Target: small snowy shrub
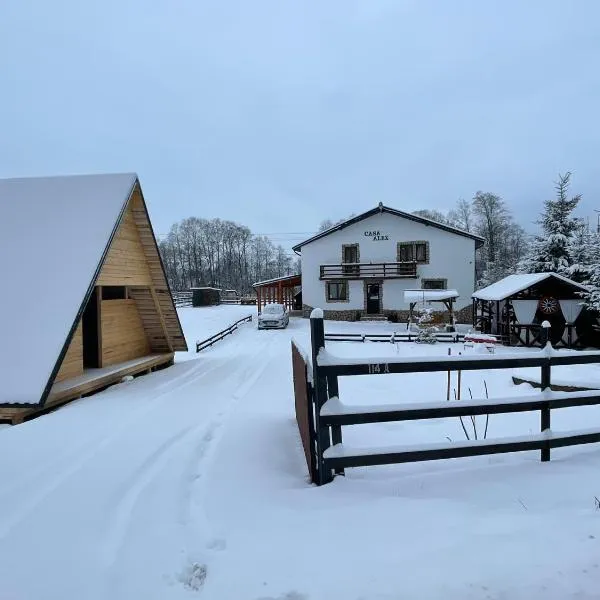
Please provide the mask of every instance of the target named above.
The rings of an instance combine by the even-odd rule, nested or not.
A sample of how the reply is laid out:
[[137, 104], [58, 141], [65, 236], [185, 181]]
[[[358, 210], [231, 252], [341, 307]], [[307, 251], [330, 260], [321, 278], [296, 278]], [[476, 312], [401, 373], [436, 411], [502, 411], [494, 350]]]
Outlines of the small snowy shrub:
[[431, 308], [425, 308], [420, 311], [417, 321], [420, 326], [426, 326], [433, 321], [433, 316]]
[[434, 327], [429, 327], [425, 328], [421, 328], [419, 332], [416, 339], [416, 343], [422, 343], [433, 344], [437, 343], [437, 336], [436, 338], [437, 329]]
[[[489, 420], [489, 413], [485, 417], [485, 425], [483, 435], [478, 428], [477, 418], [474, 414], [468, 417], [471, 423], [473, 439], [469, 434], [467, 429], [471, 429], [464, 425], [463, 417], [458, 417], [463, 431], [467, 440], [487, 439]], [[486, 380], [483, 380], [486, 399], [489, 399], [488, 389]], [[454, 395], [456, 401], [461, 399], [454, 388]], [[470, 399], [473, 400], [473, 395], [470, 387], [468, 388]]]

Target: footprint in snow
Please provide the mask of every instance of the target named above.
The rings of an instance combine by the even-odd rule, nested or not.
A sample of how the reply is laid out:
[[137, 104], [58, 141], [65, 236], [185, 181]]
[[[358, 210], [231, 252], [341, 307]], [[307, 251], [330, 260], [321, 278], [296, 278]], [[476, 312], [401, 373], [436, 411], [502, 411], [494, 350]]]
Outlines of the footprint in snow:
[[226, 542], [225, 540], [220, 538], [216, 538], [216, 539], [211, 540], [207, 546], [208, 550], [219, 551], [224, 551], [226, 548]]
[[204, 584], [207, 576], [207, 565], [195, 562], [189, 562], [180, 574], [179, 573], [178, 579], [184, 586], [186, 588], [192, 591], [200, 591]]

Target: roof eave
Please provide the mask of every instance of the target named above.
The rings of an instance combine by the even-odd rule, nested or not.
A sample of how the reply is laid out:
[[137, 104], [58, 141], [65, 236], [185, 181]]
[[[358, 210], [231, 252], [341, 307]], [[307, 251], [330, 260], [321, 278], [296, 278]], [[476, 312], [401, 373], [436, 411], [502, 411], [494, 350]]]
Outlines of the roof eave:
[[307, 245], [330, 234], [361, 221], [377, 213], [385, 212], [392, 215], [418, 222], [426, 226], [431, 226], [454, 234], [473, 239], [477, 249], [481, 248], [484, 244], [484, 238], [468, 232], [428, 219], [385, 206], [381, 205], [376, 207], [349, 219], [313, 236], [310, 238], [292, 247], [292, 249], [297, 255], [301, 251], [302, 247]]

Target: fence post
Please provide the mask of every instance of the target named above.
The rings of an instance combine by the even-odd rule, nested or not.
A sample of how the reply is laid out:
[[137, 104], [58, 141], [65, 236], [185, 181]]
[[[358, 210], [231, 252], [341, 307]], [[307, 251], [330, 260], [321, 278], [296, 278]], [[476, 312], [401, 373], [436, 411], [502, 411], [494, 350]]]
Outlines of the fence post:
[[[541, 387], [542, 391], [551, 390], [551, 364], [549, 355], [541, 367]], [[551, 348], [550, 335], [550, 331], [551, 325], [547, 320], [542, 323], [541, 340], [543, 349]], [[541, 408], [541, 432], [551, 429], [551, 413], [549, 405], [545, 408]], [[541, 461], [544, 462], [550, 461], [550, 444], [545, 448], [541, 448]]]
[[314, 392], [315, 402], [315, 426], [317, 438], [317, 465], [319, 484], [320, 486], [333, 480], [331, 470], [324, 471], [323, 453], [331, 444], [329, 428], [321, 426], [320, 411], [327, 398], [327, 381], [326, 377], [322, 375], [318, 365], [318, 355], [320, 350], [325, 348], [323, 310], [316, 308], [311, 312], [310, 319], [311, 342]]
[[[338, 379], [337, 375], [331, 375], [327, 377], [327, 398], [339, 397], [339, 392]], [[342, 443], [342, 429], [341, 425], [333, 425], [331, 428], [331, 436], [333, 445]], [[344, 475], [344, 468], [335, 468], [335, 475]]]

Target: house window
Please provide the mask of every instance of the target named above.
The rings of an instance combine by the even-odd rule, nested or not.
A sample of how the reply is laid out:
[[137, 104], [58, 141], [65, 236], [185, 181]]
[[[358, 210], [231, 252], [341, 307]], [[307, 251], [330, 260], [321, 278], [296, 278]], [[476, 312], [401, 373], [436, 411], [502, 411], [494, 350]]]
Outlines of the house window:
[[[360, 261], [359, 250], [359, 244], [349, 244], [347, 245], [342, 245], [342, 263], [357, 263]], [[342, 271], [344, 275], [351, 274], [358, 274], [360, 269], [359, 265], [350, 265], [344, 264]]]
[[327, 301], [348, 301], [348, 283], [345, 281], [330, 281], [332, 282], [327, 282], [326, 287]]
[[447, 290], [447, 279], [441, 278], [436, 278], [434, 279], [422, 279], [421, 284], [421, 289], [428, 290]]
[[101, 290], [102, 296], [102, 300], [110, 300], [125, 299], [127, 298], [126, 287], [124, 286], [102, 286]]
[[425, 241], [412, 241], [410, 242], [399, 242], [397, 250], [397, 262], [406, 262], [429, 263], [429, 244]]

